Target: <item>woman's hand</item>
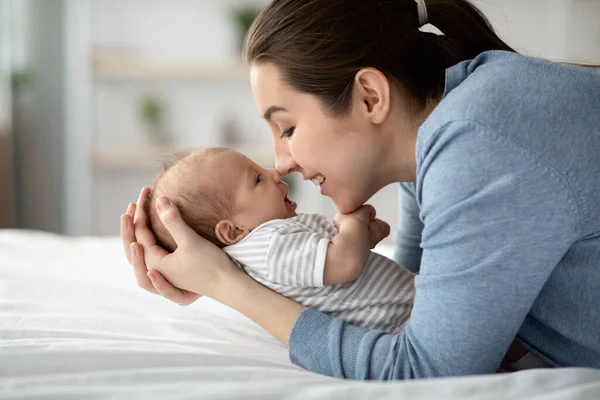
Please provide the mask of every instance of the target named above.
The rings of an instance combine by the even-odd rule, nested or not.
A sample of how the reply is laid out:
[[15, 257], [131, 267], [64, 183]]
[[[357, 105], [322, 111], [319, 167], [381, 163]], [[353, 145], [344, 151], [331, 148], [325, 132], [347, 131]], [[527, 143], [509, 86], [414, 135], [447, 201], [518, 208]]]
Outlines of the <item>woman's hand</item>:
[[264, 328], [286, 345], [295, 322], [304, 307], [272, 291], [254, 280], [231, 261], [224, 251], [198, 235], [184, 223], [178, 210], [167, 198], [161, 197], [156, 202], [164, 206], [158, 210], [159, 217], [178, 245], [175, 252], [169, 253], [156, 244], [156, 239], [148, 227], [143, 205], [149, 193], [149, 189], [143, 188], [136, 206], [131, 204], [126, 214], [121, 217], [121, 235], [128, 260], [133, 264], [136, 277], [139, 285], [148, 291], [159, 294], [168, 299], [182, 305], [192, 304], [199, 296], [197, 292], [208, 296], [240, 312]]
[[162, 221], [179, 246], [174, 253], [169, 253], [157, 244], [154, 236], [149, 228], [143, 206], [149, 193], [149, 189], [143, 188], [136, 206], [131, 204], [126, 214], [121, 217], [121, 236], [127, 258], [133, 266], [138, 285], [148, 291], [159, 294], [180, 305], [189, 305], [199, 298], [199, 293], [213, 297], [219, 277], [228, 269], [237, 269], [224, 252], [208, 241], [202, 238], [184, 223], [176, 207], [166, 198], [160, 198], [156, 204], [162, 204], [166, 200], [166, 205], [158, 211]]

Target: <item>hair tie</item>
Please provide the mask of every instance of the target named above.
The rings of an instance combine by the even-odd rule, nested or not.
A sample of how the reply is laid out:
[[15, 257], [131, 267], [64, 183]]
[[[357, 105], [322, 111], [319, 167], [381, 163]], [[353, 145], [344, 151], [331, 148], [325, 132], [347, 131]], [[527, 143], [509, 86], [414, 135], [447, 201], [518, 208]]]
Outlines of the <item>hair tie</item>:
[[425, 0], [415, 0], [416, 4], [417, 4], [418, 18], [419, 28], [427, 24], [428, 22], [428, 17], [427, 8], [425, 2]]

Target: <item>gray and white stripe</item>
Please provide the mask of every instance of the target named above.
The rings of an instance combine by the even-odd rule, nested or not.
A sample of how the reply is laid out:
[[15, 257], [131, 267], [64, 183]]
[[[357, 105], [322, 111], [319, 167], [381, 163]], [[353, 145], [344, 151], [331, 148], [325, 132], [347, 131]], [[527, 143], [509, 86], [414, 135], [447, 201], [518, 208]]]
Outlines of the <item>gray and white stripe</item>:
[[294, 218], [270, 221], [258, 227], [239, 243], [224, 249], [249, 275], [262, 284], [283, 295], [308, 307], [312, 307], [353, 324], [372, 329], [378, 329], [394, 333], [402, 332], [410, 316], [415, 294], [413, 274], [386, 257], [372, 252], [360, 277], [353, 282], [337, 285], [324, 285], [322, 281], [327, 248], [330, 239], [337, 233], [337, 229], [323, 216], [316, 214], [302, 214]]

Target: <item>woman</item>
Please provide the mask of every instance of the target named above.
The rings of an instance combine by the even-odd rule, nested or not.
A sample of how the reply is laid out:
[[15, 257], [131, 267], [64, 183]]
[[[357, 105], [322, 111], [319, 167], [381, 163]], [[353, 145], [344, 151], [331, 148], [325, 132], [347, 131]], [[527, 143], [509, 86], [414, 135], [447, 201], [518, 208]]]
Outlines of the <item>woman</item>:
[[[247, 37], [246, 58], [251, 67], [252, 89], [261, 113], [272, 131], [278, 171], [284, 174], [295, 172], [320, 183], [321, 193], [331, 198], [341, 214], [353, 211], [384, 186], [394, 182], [414, 182], [401, 185], [401, 205], [395, 257], [404, 266], [418, 273], [415, 305], [404, 335], [393, 335], [361, 329], [299, 305], [261, 286], [235, 267], [221, 251], [198, 236], [182, 222], [177, 209], [164, 197], [159, 200], [159, 214], [180, 247], [171, 255], [156, 245], [141, 208], [147, 189], [122, 218], [122, 238], [140, 286], [180, 304], [188, 304], [204, 294], [238, 310], [288, 345], [292, 362], [321, 374], [356, 379], [401, 379], [493, 373], [513, 338], [549, 365], [600, 367], [600, 120], [600, 70], [562, 65], [518, 55], [498, 38], [480, 13], [464, 0], [355, 0], [274, 0], [258, 17]], [[443, 37], [418, 30], [427, 21], [441, 30]]]

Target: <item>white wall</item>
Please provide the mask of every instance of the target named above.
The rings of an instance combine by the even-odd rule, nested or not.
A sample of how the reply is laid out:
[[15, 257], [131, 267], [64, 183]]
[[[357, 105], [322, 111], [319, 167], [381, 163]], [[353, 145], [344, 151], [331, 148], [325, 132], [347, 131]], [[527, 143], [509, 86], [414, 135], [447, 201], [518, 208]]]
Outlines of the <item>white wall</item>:
[[508, 43], [524, 54], [561, 61], [592, 62], [600, 62], [600, 1], [596, 0], [473, 0], [473, 3], [483, 11], [501, 37]]
[[[146, 94], [159, 94], [166, 102], [166, 124], [173, 137], [173, 147], [217, 146], [223, 120], [234, 119], [248, 142], [262, 146], [270, 147], [270, 137], [264, 122], [260, 120], [247, 81], [237, 81], [224, 84], [188, 81], [184, 79], [178, 82], [155, 82], [99, 81], [91, 76], [91, 112], [89, 119], [91, 147], [95, 150], [125, 149], [148, 146], [149, 141], [137, 114], [140, 97]], [[90, 49], [115, 49], [132, 50], [138, 58], [149, 61], [187, 64], [226, 61], [239, 56], [238, 36], [229, 11], [233, 5], [251, 2], [240, 0], [88, 0], [90, 4]], [[559, 60], [600, 61], [600, 29], [596, 21], [600, 20], [600, 0], [473, 0], [489, 18], [501, 37], [525, 54]], [[80, 232], [115, 234], [118, 230], [118, 217], [124, 210], [127, 202], [135, 200], [140, 186], [149, 185], [156, 169], [136, 170], [97, 170], [92, 174], [91, 219], [87, 231]], [[297, 196], [301, 211], [319, 211], [331, 217], [335, 212], [328, 199], [320, 197], [308, 182], [297, 182], [300, 190]], [[396, 215], [396, 185], [383, 189], [372, 200], [382, 218], [395, 225]]]
[[[271, 141], [253, 100], [248, 78], [212, 81], [208, 80], [169, 77], [165, 78], [136, 80], [118, 79], [93, 79], [92, 90], [92, 144], [94, 151], [113, 153], [150, 147], [152, 142], [139, 116], [140, 98], [149, 95], [160, 98], [165, 107], [164, 118], [165, 130], [171, 139], [169, 146], [175, 148], [187, 148], [222, 145], [221, 138], [225, 124], [233, 124], [247, 145], [270, 148]], [[91, 11], [91, 48], [100, 52], [120, 50], [144, 64], [156, 65], [187, 66], [221, 63], [226, 66], [240, 59], [240, 45], [238, 32], [231, 14], [232, 7], [249, 2], [240, 1], [180, 0], [171, 1], [153, 0], [93, 0]], [[141, 185], [149, 186], [160, 165], [157, 161], [156, 168], [112, 169], [97, 169], [93, 175], [94, 183], [92, 233], [116, 233], [119, 215], [129, 201], [134, 201]]]

